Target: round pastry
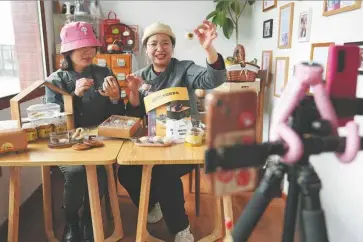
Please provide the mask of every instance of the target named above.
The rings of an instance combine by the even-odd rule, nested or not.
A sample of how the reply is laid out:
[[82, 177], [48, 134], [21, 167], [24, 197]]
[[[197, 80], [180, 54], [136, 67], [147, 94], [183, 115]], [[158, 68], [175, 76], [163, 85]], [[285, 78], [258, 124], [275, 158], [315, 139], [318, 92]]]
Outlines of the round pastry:
[[91, 139], [89, 140], [84, 140], [84, 144], [85, 144], [91, 147], [100, 147], [105, 146], [103, 145], [105, 144], [100, 141]]
[[162, 137], [158, 136], [154, 136], [152, 139], [153, 143], [158, 143], [162, 142]]
[[100, 147], [104, 146], [104, 143], [95, 139], [95, 136], [89, 136], [88, 139], [84, 139], [83, 143], [91, 147]]
[[147, 136], [143, 136], [145, 137], [141, 137], [139, 140], [143, 143], [146, 143], [148, 141], [148, 137]]
[[171, 143], [172, 139], [169, 137], [164, 137], [162, 141], [163, 141], [164, 144], [167, 144]]
[[189, 33], [186, 33], [185, 37], [190, 40], [192, 40], [194, 36], [195, 35], [191, 32], [187, 32]]
[[88, 145], [83, 143], [78, 143], [80, 144], [74, 144], [72, 147], [73, 149], [78, 151], [83, 150], [87, 150], [91, 148], [92, 147]]

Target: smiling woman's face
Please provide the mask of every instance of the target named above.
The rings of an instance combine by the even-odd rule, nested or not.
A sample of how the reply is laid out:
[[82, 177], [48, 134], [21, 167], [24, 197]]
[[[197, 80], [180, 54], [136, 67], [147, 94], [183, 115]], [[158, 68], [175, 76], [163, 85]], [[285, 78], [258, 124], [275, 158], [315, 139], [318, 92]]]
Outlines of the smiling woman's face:
[[171, 59], [173, 51], [173, 46], [171, 40], [171, 39], [168, 35], [164, 34], [157, 34], [150, 37], [149, 38], [146, 44], [146, 52], [148, 56], [156, 68], [157, 67], [161, 67], [159, 68], [165, 67], [168, 65]]
[[80, 48], [73, 51], [72, 50], [71, 58], [73, 65], [75, 69], [83, 69], [87, 67], [92, 64], [93, 58], [95, 57], [96, 53], [96, 48], [92, 47], [83, 47], [85, 48]]

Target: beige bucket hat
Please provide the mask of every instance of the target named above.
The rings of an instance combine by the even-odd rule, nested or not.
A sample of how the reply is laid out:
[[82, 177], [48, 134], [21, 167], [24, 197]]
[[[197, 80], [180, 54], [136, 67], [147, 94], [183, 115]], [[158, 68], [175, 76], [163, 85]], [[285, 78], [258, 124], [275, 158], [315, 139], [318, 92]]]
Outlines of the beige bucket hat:
[[151, 36], [155, 35], [156, 34], [165, 34], [173, 38], [173, 39], [175, 43], [176, 37], [172, 30], [170, 26], [162, 23], [160, 22], [155, 22], [150, 25], [146, 27], [142, 38], [142, 44], [145, 45], [145, 41]]

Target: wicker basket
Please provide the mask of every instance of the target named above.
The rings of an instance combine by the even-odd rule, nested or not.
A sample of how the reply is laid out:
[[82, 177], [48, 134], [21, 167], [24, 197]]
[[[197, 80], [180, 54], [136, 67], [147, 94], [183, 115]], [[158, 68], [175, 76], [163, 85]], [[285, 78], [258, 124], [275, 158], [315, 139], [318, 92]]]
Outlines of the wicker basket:
[[233, 56], [237, 62], [241, 65], [242, 69], [243, 70], [235, 70], [227, 71], [227, 81], [232, 82], [252, 82], [256, 79], [258, 71], [260, 67], [254, 63], [250, 62], [245, 62], [245, 50], [243, 46], [244, 45], [237, 45], [234, 51]]

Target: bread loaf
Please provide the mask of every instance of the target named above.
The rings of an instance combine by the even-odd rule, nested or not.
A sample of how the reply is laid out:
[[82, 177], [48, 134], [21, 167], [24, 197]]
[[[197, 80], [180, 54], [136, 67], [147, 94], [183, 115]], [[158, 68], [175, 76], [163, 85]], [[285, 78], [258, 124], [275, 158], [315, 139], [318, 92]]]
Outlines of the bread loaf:
[[0, 154], [5, 153], [18, 151], [22, 151], [26, 149], [28, 145], [27, 136], [26, 132], [22, 129], [21, 128], [18, 128], [14, 129], [0, 130]]

